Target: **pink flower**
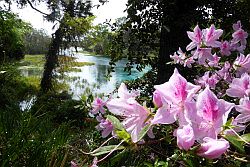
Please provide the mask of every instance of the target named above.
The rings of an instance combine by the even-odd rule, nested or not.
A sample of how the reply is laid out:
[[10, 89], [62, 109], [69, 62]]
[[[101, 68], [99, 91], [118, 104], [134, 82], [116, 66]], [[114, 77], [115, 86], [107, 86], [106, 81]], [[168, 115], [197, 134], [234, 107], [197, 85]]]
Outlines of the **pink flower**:
[[237, 23], [233, 24], [233, 30], [236, 31], [242, 28], [241, 23], [241, 21], [237, 21]]
[[163, 84], [159, 85], [155, 85], [155, 88], [161, 95], [165, 100], [167, 103], [172, 104], [176, 104], [183, 103], [185, 100], [190, 99], [191, 99], [196, 92], [200, 89], [200, 86], [193, 85], [192, 83], [187, 82], [187, 80], [179, 74], [178, 70], [176, 69], [175, 69], [173, 74], [170, 78], [169, 81]]
[[240, 56], [237, 57], [235, 61], [233, 66], [236, 71], [237, 69], [238, 74], [237, 72], [238, 76], [239, 76], [245, 72], [250, 72], [250, 54], [249, 54], [246, 56], [240, 53]]
[[229, 42], [227, 41], [223, 41], [225, 42], [222, 42], [220, 47], [221, 51], [220, 49], [221, 54], [227, 56], [231, 55], [231, 47]]
[[192, 128], [189, 124], [185, 126], [181, 129], [182, 128], [178, 128], [176, 133], [177, 137], [177, 144], [180, 149], [189, 150], [193, 145], [195, 141], [194, 133]]
[[246, 47], [247, 42], [246, 38], [248, 37], [248, 33], [243, 30], [241, 24], [241, 23], [239, 20], [237, 23], [233, 25], [233, 29], [236, 31], [232, 34], [233, 39], [231, 41], [231, 46], [232, 50], [236, 50], [240, 52], [241, 53], [243, 53]]
[[240, 114], [234, 119], [239, 123], [246, 123], [250, 121], [250, 102], [249, 97], [245, 97], [241, 99], [240, 100], [239, 106], [238, 104], [236, 107], [235, 107], [238, 112], [240, 112]]
[[155, 105], [155, 106], [159, 108], [160, 107], [163, 105], [162, 100], [160, 93], [156, 90], [155, 92], [154, 90], [153, 97], [153, 102]]
[[205, 29], [203, 33], [204, 33], [204, 42], [206, 46], [216, 47], [220, 47], [221, 43], [222, 42], [217, 41], [222, 34], [223, 34], [223, 30], [220, 29], [216, 30], [214, 25], [211, 25], [210, 28]]
[[203, 87], [205, 87], [209, 86], [209, 87], [214, 89], [216, 85], [219, 81], [217, 75], [211, 75], [213, 76], [209, 77], [210, 72], [209, 71], [205, 72], [204, 76], [203, 76], [197, 80], [195, 81]]
[[108, 120], [101, 117], [99, 118], [97, 117], [99, 122], [100, 122], [96, 127], [97, 130], [102, 131], [102, 137], [105, 138], [111, 133], [113, 132], [113, 127], [112, 123]]
[[97, 157], [94, 157], [92, 165], [89, 167], [99, 167], [97, 165], [98, 161]]
[[178, 63], [183, 64], [184, 60], [186, 59], [186, 55], [181, 49], [180, 47], [179, 49], [176, 54], [176, 51], [173, 56], [171, 55], [170, 54], [170, 58], [174, 60], [174, 63], [178, 64], [180, 64]]
[[214, 56], [213, 58], [211, 51], [211, 48], [196, 48], [198, 49], [194, 52], [193, 57], [194, 59], [198, 59], [198, 63], [202, 65], [204, 65], [206, 60], [208, 59], [208, 60], [212, 61], [214, 60]]
[[248, 33], [244, 31], [244, 30], [240, 28], [241, 29], [239, 29], [232, 34], [233, 40], [231, 41], [235, 44], [239, 42], [242, 44], [240, 45], [246, 45], [247, 42], [246, 39], [248, 37]]
[[228, 116], [229, 113], [234, 106], [234, 104], [232, 103], [226, 102], [225, 100], [221, 99], [217, 99], [216, 95], [208, 88], [210, 87], [206, 87], [206, 89], [198, 95], [196, 106], [197, 106], [197, 115], [196, 119], [194, 114], [193, 119], [194, 117], [193, 126], [196, 138], [197, 139], [201, 139], [204, 137], [210, 137], [216, 139], [218, 134], [222, 131], [222, 126], [226, 123]]
[[105, 102], [101, 101], [103, 100], [101, 99], [98, 97], [97, 97], [92, 104], [93, 109], [92, 109], [91, 113], [93, 114], [97, 114], [100, 110], [101, 113], [105, 113], [104, 106], [105, 106]]
[[193, 63], [195, 63], [194, 59], [192, 58], [194, 57], [188, 57], [190, 58], [186, 58], [184, 61], [184, 67], [188, 66], [186, 67], [191, 68]]
[[218, 71], [217, 72], [217, 73], [219, 77], [220, 78], [221, 78], [229, 82], [231, 82], [232, 78], [230, 73], [229, 72], [231, 69], [231, 65], [227, 60], [224, 64], [224, 66]]
[[203, 139], [204, 143], [202, 143], [200, 147], [197, 151], [197, 153], [198, 155], [206, 158], [211, 159], [219, 158], [222, 154], [226, 152], [226, 151], [229, 147], [229, 142], [224, 139], [214, 139], [207, 137], [206, 137]]
[[194, 49], [196, 47], [200, 47], [202, 43], [202, 32], [199, 27], [198, 25], [194, 28], [194, 32], [187, 31], [187, 34], [188, 36], [192, 41], [186, 48], [187, 51]]
[[250, 76], [246, 73], [245, 73], [241, 75], [241, 78], [234, 78], [232, 82], [229, 86], [229, 89], [226, 90], [226, 94], [229, 96], [234, 97], [238, 97], [243, 98], [245, 96], [249, 96], [250, 94]]
[[131, 134], [132, 141], [134, 142], [138, 142], [139, 136], [139, 134], [141, 130], [146, 124], [146, 119], [148, 118], [149, 112], [134, 99], [135, 95], [136, 94], [130, 93], [129, 93], [125, 85], [126, 84], [122, 84], [118, 90], [118, 94], [120, 98], [111, 99], [111, 100], [107, 102], [107, 106], [110, 112], [116, 115], [122, 116], [124, 119], [122, 123], [127, 131], [127, 132]]
[[223, 131], [223, 134], [230, 135], [236, 135], [235, 132], [240, 132], [246, 129], [246, 126], [243, 124], [238, 122], [238, 121], [242, 122], [242, 120], [241, 119], [237, 120], [238, 119], [233, 119], [232, 124], [231, 122], [231, 126], [233, 126], [233, 128], [231, 129], [227, 129]]
[[166, 105], [165, 105], [161, 107], [157, 110], [157, 111], [154, 117], [151, 122], [153, 124], [171, 124], [175, 122], [176, 120], [176, 111], [172, 109], [173, 110], [170, 110], [170, 106]]
[[[168, 82], [165, 83], [160, 85], [156, 85], [155, 88], [160, 94], [162, 97], [163, 101], [163, 107], [159, 109], [158, 110], [153, 120], [154, 123], [163, 123], [167, 124], [172, 123], [174, 119], [176, 120], [178, 119], [180, 124], [185, 124], [190, 121], [187, 118], [189, 110], [193, 107], [190, 107], [192, 103], [189, 102], [191, 102], [194, 95], [200, 88], [200, 86], [193, 85], [192, 83], [187, 82], [185, 78], [180, 75], [177, 69], [175, 69], [173, 74], [170, 78]], [[156, 120], [161, 120], [159, 121], [154, 121]]]
[[120, 87], [118, 89], [118, 95], [121, 99], [125, 99], [134, 98], [138, 96], [139, 96], [139, 92], [137, 91], [129, 91], [124, 83], [121, 83]]
[[208, 62], [208, 65], [212, 67], [220, 67], [218, 66], [220, 58], [221, 57], [218, 57], [215, 53], [213, 56], [213, 61]]
[[78, 167], [78, 165], [73, 161], [69, 162], [71, 163], [71, 167]]

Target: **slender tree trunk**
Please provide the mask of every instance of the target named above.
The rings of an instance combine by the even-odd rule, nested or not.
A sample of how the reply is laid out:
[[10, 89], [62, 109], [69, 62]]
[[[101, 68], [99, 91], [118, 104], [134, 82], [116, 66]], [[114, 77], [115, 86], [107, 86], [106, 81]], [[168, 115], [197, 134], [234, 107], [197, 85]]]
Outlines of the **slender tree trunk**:
[[167, 65], [166, 63], [171, 61], [170, 57], [171, 49], [170, 49], [173, 44], [172, 38], [171, 35], [165, 27], [164, 24], [161, 29], [160, 40], [160, 47], [158, 63], [157, 72], [157, 79], [156, 84], [161, 84], [165, 82], [169, 79], [173, 72], [174, 68], [172, 65]]
[[62, 39], [63, 37], [61, 28], [59, 27], [56, 31], [54, 35], [54, 38], [52, 38], [52, 41], [50, 45], [48, 53], [46, 55], [46, 63], [45, 61], [43, 76], [41, 82], [41, 91], [45, 93], [46, 92], [47, 92], [53, 88], [52, 83], [53, 75], [53, 71], [55, 68], [58, 62], [58, 54], [60, 46], [62, 42]]

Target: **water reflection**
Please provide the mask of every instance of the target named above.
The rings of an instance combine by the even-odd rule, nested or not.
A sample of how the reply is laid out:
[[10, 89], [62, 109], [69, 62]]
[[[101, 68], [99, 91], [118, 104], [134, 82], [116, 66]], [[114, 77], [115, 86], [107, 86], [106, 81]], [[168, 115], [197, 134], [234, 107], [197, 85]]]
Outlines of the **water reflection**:
[[[81, 69], [81, 72], [65, 72], [66, 77], [62, 78], [64, 79], [59, 82], [66, 82], [69, 86], [69, 92], [73, 94], [73, 98], [78, 99], [81, 95], [86, 89], [86, 88], [90, 88], [93, 93], [103, 93], [107, 94], [112, 92], [122, 81], [127, 80], [135, 79], [142, 76], [146, 71], [150, 69], [148, 66], [143, 72], [139, 72], [133, 67], [131, 75], [124, 71], [124, 67], [126, 66], [127, 60], [123, 59], [117, 62], [115, 69], [115, 72], [111, 73], [112, 77], [108, 81], [106, 78], [107, 72], [109, 65], [110, 58], [102, 56], [88, 56], [80, 53], [73, 56], [76, 57], [76, 61], [83, 62], [92, 62], [96, 65], [89, 66], [75, 67]], [[24, 76], [42, 76], [42, 69], [26, 68], [21, 67], [21, 71]]]
[[23, 67], [19, 67], [20, 72], [21, 70], [21, 75], [26, 76], [24, 77], [33, 76], [38, 76], [38, 77], [42, 76], [43, 68], [31, 67], [25, 66], [21, 66]]

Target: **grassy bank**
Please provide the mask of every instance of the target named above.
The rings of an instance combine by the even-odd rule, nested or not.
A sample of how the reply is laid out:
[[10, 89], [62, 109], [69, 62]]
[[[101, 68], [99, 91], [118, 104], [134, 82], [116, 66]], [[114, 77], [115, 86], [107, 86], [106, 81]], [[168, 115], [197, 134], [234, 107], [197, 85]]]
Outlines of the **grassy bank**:
[[[25, 55], [24, 59], [19, 62], [19, 68], [22, 72], [24, 76], [26, 82], [30, 84], [38, 90], [39, 88], [42, 75], [45, 61], [45, 55]], [[60, 73], [67, 72], [81, 72], [81, 69], [77, 67], [80, 67], [93, 65], [96, 63], [90, 62], [77, 62], [75, 58], [74, 57], [64, 56], [59, 56], [58, 63], [59, 61], [59, 66], [56, 70]], [[62, 83], [58, 85], [61, 88], [65, 88], [62, 90], [66, 90], [68, 88], [65, 83], [62, 85], [61, 86]]]

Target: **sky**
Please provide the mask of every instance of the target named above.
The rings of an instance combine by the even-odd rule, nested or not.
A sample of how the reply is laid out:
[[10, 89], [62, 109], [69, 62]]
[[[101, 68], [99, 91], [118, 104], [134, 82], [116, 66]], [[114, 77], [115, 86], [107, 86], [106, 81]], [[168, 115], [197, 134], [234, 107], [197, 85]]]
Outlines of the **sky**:
[[[126, 4], [127, 0], [108, 0], [110, 1], [97, 9], [96, 8], [92, 9], [93, 14], [97, 17], [96, 18], [94, 22], [95, 25], [106, 21], [106, 19], [114, 21], [115, 19], [127, 15], [123, 12], [126, 8]], [[23, 9], [19, 9], [15, 6], [17, 5], [12, 5], [12, 7], [11, 7], [14, 12], [19, 14], [19, 17], [27, 22], [30, 22], [34, 28], [39, 29], [43, 28], [44, 29], [49, 33], [47, 34], [51, 34], [56, 30], [52, 30], [53, 24], [46, 21], [40, 13], [34, 10], [30, 7], [29, 6]], [[40, 5], [35, 7], [42, 11], [46, 12], [47, 7], [43, 4]], [[97, 4], [98, 0], [92, 0], [93, 4]]]

